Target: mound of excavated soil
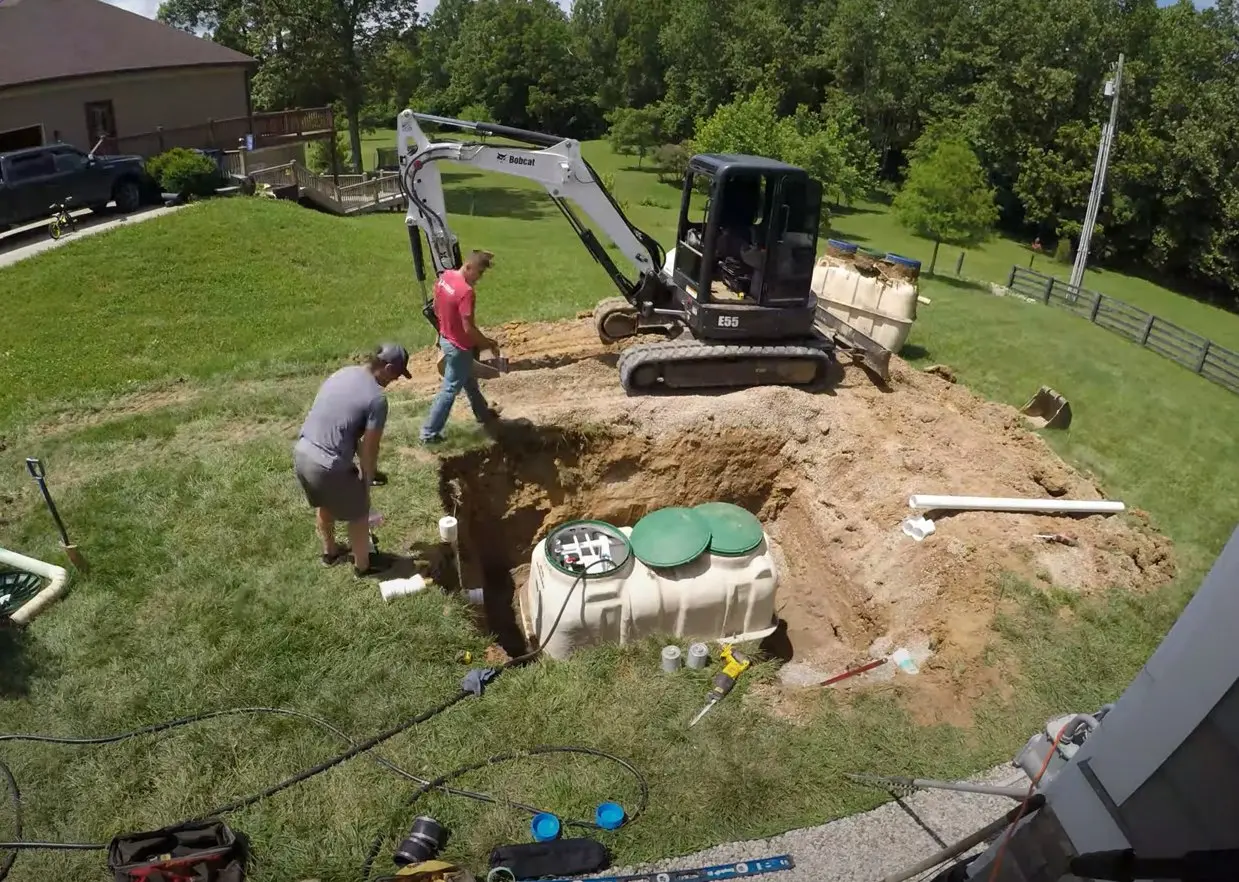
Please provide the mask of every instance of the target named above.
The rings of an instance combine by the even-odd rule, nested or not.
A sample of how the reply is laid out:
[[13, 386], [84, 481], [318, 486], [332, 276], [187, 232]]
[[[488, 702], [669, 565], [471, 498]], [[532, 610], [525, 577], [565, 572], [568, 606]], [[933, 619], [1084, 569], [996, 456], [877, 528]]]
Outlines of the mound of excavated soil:
[[[653, 508], [725, 499], [750, 509], [765, 522], [781, 566], [778, 598], [786, 628], [780, 652], [823, 677], [901, 645], [933, 649], [914, 682], [915, 707], [923, 718], [966, 720], [969, 700], [998, 685], [999, 678], [981, 664], [1004, 573], [1078, 592], [1117, 586], [1143, 591], [1169, 581], [1174, 570], [1170, 543], [1135, 515], [1079, 517], [973, 512], [938, 517], [936, 534], [917, 544], [899, 529], [912, 493], [1029, 497], [1103, 498], [1099, 487], [1063, 463], [1013, 408], [984, 401], [964, 388], [893, 359], [890, 390], [879, 390], [860, 369], [848, 369], [838, 387], [818, 394], [786, 388], [755, 388], [718, 395], [625, 396], [613, 365], [620, 348], [600, 344], [588, 319], [554, 324], [509, 324], [495, 331], [513, 372], [484, 384], [486, 395], [501, 405], [505, 419], [528, 421], [506, 429], [497, 446], [443, 461], [443, 498], [458, 509], [466, 540], [483, 570], [518, 570], [545, 531], [568, 518], [593, 517], [628, 526]], [[428, 395], [438, 382], [432, 352], [422, 352], [406, 389]], [[1071, 533], [1079, 546], [1051, 544], [1034, 537], [1051, 533]], [[469, 419], [463, 400], [456, 416]]]

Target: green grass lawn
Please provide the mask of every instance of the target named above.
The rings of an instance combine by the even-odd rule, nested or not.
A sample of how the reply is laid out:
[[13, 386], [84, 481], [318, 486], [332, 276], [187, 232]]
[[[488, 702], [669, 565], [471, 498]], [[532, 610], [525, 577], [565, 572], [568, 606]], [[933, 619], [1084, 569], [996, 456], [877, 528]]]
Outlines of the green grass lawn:
[[[1146, 280], [1103, 269], [1088, 268], [1083, 286], [1126, 302], [1213, 340], [1224, 347], [1239, 352], [1239, 316], [1175, 293]], [[953, 277], [961, 250], [965, 254], [961, 275], [967, 279], [1006, 284], [1013, 265], [1028, 267], [1066, 281], [1070, 276], [1072, 267], [1054, 261], [1050, 255], [1035, 255], [1025, 244], [1001, 236], [979, 247], [965, 250], [947, 245], [941, 246], [936, 271], [938, 275]], [[838, 209], [832, 220], [830, 235], [872, 248], [893, 251], [922, 261], [928, 269], [934, 243], [912, 235], [898, 224], [887, 206], [877, 203], [863, 203], [851, 208]]]
[[362, 133], [362, 164], [365, 171], [375, 170], [377, 157], [376, 149], [381, 147], [385, 148], [389, 147], [394, 149], [396, 145], [396, 129], [387, 129], [373, 130]]
[[[487, 645], [463, 604], [432, 591], [387, 604], [345, 572], [318, 567], [310, 518], [288, 469], [291, 440], [322, 375], [383, 338], [429, 344], [400, 215], [334, 218], [283, 203], [233, 199], [205, 203], [164, 218], [84, 239], [0, 272], [8, 327], [21, 329], [0, 352], [0, 545], [56, 560], [56, 539], [21, 459], [41, 456], [71, 531], [94, 565], [66, 598], [21, 636], [0, 635], [0, 729], [97, 735], [205, 710], [245, 705], [286, 706], [324, 717], [356, 739], [376, 733], [451, 696], [465, 670], [454, 656]], [[1239, 401], [1215, 385], [1064, 312], [931, 279], [908, 349], [916, 362], [947, 362], [977, 392], [1017, 405], [1045, 382], [1071, 398], [1076, 418], [1069, 432], [1047, 435], [1068, 460], [1097, 473], [1109, 492], [1149, 512], [1178, 545], [1183, 577], [1154, 597], [1044, 595], [1014, 583], [993, 658], [1012, 657], [1027, 675], [1011, 703], [986, 699], [971, 730], [916, 727], [891, 693], [876, 691], [845, 707], [827, 693], [808, 703], [799, 725], [768, 714], [749, 690], [773, 673], [764, 665], [702, 727], [683, 728], [707, 691], [707, 676], [657, 677], [659, 640], [624, 650], [608, 648], [506, 674], [488, 692], [385, 744], [383, 755], [426, 778], [510, 749], [580, 743], [635, 762], [650, 780], [649, 813], [630, 827], [601, 836], [623, 862], [673, 855], [729, 839], [769, 835], [871, 807], [882, 797], [840, 779], [848, 770], [951, 778], [1008, 758], [1049, 715], [1093, 708], [1117, 695], [1147, 656], [1239, 518], [1239, 463], [1231, 453], [1239, 424]], [[105, 841], [119, 831], [153, 828], [258, 789], [343, 748], [333, 737], [295, 719], [222, 719], [170, 734], [99, 749], [4, 744], [0, 754], [23, 786], [27, 838]], [[448, 854], [478, 866], [494, 844], [528, 840], [526, 815], [438, 794], [407, 808], [412, 787], [363, 756], [229, 818], [254, 841], [254, 882], [311, 878], [354, 882], [372, 835], [388, 831], [380, 868], [415, 814], [432, 814], [455, 830]], [[609, 295], [608, 282], [537, 187], [458, 170], [447, 176], [453, 224], [465, 247], [488, 247], [499, 257], [480, 297], [482, 322], [567, 316]], [[494, 767], [460, 780], [460, 786], [583, 818], [604, 798], [634, 804], [633, 781], [603, 761], [551, 757]], [[411, 447], [426, 401], [394, 402], [382, 464], [393, 480], [375, 494], [391, 525], [379, 533], [388, 548], [420, 547], [436, 538], [438, 470]], [[677, 191], [593, 143], [586, 150], [602, 174], [611, 174], [634, 222], [669, 244]], [[101, 857], [41, 852], [21, 856], [13, 880], [100, 877]], [[852, 214], [837, 224], [886, 247], [921, 257], [880, 215]], [[455, 428], [452, 449], [480, 443], [469, 428]], [[11, 832], [7, 806], [0, 803], [0, 841]], [[1234, 332], [1235, 317], [1221, 316], [1214, 332]]]

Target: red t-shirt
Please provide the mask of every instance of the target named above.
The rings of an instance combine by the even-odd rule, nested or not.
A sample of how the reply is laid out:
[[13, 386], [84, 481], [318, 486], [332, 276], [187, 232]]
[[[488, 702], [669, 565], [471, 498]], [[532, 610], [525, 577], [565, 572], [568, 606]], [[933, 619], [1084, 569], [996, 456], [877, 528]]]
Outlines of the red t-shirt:
[[436, 282], [434, 289], [434, 306], [441, 336], [460, 349], [472, 350], [473, 344], [465, 325], [465, 319], [473, 317], [474, 312], [475, 294], [473, 289], [467, 282], [460, 271], [455, 269], [445, 271]]

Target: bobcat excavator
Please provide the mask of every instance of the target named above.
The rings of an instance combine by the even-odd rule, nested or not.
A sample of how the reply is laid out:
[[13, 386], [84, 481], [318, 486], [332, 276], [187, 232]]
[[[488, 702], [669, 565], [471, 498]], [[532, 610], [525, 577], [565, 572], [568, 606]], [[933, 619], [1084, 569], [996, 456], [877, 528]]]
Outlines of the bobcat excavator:
[[[825, 378], [834, 358], [835, 335], [818, 330], [817, 300], [810, 287], [816, 258], [821, 188], [804, 170], [773, 160], [745, 155], [694, 155], [683, 180], [676, 246], [667, 254], [652, 237], [633, 226], [581, 153], [579, 141], [499, 125], [451, 119], [405, 110], [398, 115], [397, 141], [400, 186], [407, 203], [406, 223], [426, 318], [435, 325], [422, 246], [424, 234], [434, 275], [462, 266], [461, 248], [448, 223], [438, 160], [516, 176], [541, 183], [595, 260], [602, 266], [622, 296], [601, 301], [593, 312], [599, 338], [606, 344], [643, 334], [663, 338], [625, 348], [618, 361], [621, 385], [630, 394], [661, 389], [733, 388], [760, 385], [812, 386]], [[504, 138], [529, 145], [531, 149], [470, 141], [430, 141], [421, 123]], [[575, 209], [582, 210], [632, 267], [626, 274]], [[706, 196], [703, 210], [695, 205], [694, 194], [703, 190]]]

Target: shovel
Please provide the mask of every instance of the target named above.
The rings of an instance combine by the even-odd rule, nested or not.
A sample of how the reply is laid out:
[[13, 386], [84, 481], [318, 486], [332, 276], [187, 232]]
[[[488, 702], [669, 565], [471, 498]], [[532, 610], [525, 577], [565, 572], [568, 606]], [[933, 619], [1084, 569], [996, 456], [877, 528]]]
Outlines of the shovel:
[[[474, 350], [473, 375], [475, 379], [494, 379], [509, 372], [509, 362], [507, 357], [496, 354], [491, 358], [484, 359], [480, 358], [480, 350]], [[436, 365], [439, 376], [443, 376], [445, 372], [445, 356], [440, 352]]]
[[26, 463], [29, 472], [39, 487], [50, 513], [60, 533], [62, 548], [75, 568], [83, 572], [87, 571], [88, 566], [78, 547], [70, 542], [66, 529], [48, 489], [45, 479], [45, 470], [41, 462], [36, 458], [27, 458]]

